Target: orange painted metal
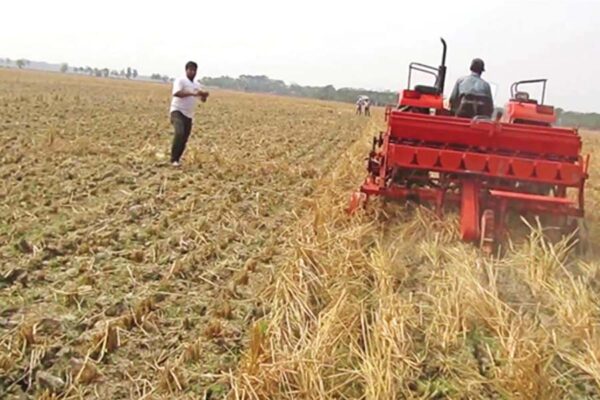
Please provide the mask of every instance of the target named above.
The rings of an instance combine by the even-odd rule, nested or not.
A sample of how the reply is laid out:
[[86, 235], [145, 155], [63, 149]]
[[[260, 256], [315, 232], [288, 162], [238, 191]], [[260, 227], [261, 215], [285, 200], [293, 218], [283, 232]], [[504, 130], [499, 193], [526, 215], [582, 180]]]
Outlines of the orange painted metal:
[[454, 170], [458, 170], [461, 168], [461, 164], [463, 159], [463, 153], [456, 151], [446, 150], [444, 151], [440, 151], [439, 158], [440, 162], [440, 166], [444, 169]]
[[472, 172], [481, 173], [485, 172], [486, 165], [487, 161], [487, 158], [485, 154], [475, 153], [464, 153], [463, 158], [466, 172]]
[[400, 103], [400, 106], [407, 106], [419, 108], [436, 109], [443, 109], [443, 96], [440, 94], [423, 94], [413, 90], [404, 90], [402, 96]]
[[556, 184], [575, 185], [585, 178], [584, 163], [579, 162], [569, 163], [538, 160], [533, 160], [515, 156], [511, 157], [459, 151], [420, 147], [405, 145], [388, 144], [388, 165], [392, 167], [406, 167], [451, 173], [475, 173], [484, 176], [550, 184]]
[[[550, 126], [553, 109], [549, 106], [539, 106], [533, 103], [513, 104], [509, 110], [512, 120], [497, 121], [460, 118], [447, 115], [440, 106], [441, 95], [419, 93], [415, 91], [404, 91], [398, 109], [386, 108], [387, 130], [380, 141], [376, 140], [369, 158], [369, 175], [360, 189], [365, 196], [382, 196], [397, 199], [413, 199], [433, 204], [441, 217], [445, 205], [451, 203], [461, 207], [460, 232], [463, 240], [489, 242], [492, 234], [503, 231], [505, 216], [508, 210], [519, 213], [548, 214], [559, 216], [583, 217], [584, 212], [584, 189], [588, 174], [589, 159], [581, 156], [582, 142], [577, 130]], [[534, 124], [516, 123], [515, 116], [525, 121], [532, 117]], [[355, 195], [351, 201], [355, 208], [362, 198]], [[571, 193], [577, 193], [577, 197], [572, 199]], [[480, 229], [484, 220], [485, 230]]]
[[489, 192], [492, 196], [505, 199], [519, 201], [527, 201], [543, 203], [563, 205], [573, 205], [576, 203], [572, 200], [567, 198], [530, 194], [517, 192], [513, 192], [500, 190], [490, 190]]
[[529, 179], [533, 177], [534, 165], [534, 161], [532, 160], [518, 158], [514, 158], [511, 162], [511, 166], [514, 176], [517, 178], [525, 180]]
[[490, 175], [502, 178], [508, 176], [510, 168], [510, 164], [511, 158], [507, 157], [499, 156], [489, 156], [487, 163], [488, 171]]
[[556, 116], [554, 113], [553, 107], [549, 106], [541, 106], [536, 103], [521, 102], [517, 100], [512, 100], [507, 103], [505, 107], [504, 120], [509, 123], [514, 123], [519, 121], [541, 123], [547, 124], [548, 126], [556, 122]]
[[422, 167], [432, 168], [436, 166], [439, 158], [439, 152], [437, 149], [423, 148], [416, 148], [416, 154], [417, 164]]
[[461, 209], [461, 215], [460, 226], [461, 238], [465, 241], [474, 241], [480, 238], [480, 224], [479, 201], [479, 188], [477, 182], [473, 180], [467, 180], [462, 182]]

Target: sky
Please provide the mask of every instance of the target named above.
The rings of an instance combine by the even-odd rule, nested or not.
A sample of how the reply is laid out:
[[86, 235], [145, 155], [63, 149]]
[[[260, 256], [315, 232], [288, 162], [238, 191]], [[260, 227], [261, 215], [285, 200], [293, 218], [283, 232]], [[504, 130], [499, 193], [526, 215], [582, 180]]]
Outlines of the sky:
[[[34, 1], [3, 1], [0, 17], [0, 56], [102, 68], [119, 69], [130, 66], [145, 75], [159, 73], [174, 76], [182, 75], [185, 62], [192, 59], [198, 62], [200, 76], [255, 74], [304, 85], [327, 85], [396, 91], [406, 87], [409, 62], [416, 61], [437, 66], [441, 57], [440, 37], [444, 37], [448, 44], [446, 96], [458, 77], [467, 74], [470, 60], [475, 57], [483, 58], [487, 66], [484, 77], [497, 88], [495, 102], [501, 104], [508, 98], [510, 84], [518, 79], [549, 78], [546, 102], [566, 109], [587, 112], [600, 112], [600, 9], [600, 0], [505, 0], [501, 1], [443, 0], [390, 1], [376, 0], [307, 0], [292, 2], [278, 0], [228, 1], [124, 1], [104, 0], [95, 2], [58, 0]], [[432, 84], [427, 76], [421, 76], [418, 83]]]

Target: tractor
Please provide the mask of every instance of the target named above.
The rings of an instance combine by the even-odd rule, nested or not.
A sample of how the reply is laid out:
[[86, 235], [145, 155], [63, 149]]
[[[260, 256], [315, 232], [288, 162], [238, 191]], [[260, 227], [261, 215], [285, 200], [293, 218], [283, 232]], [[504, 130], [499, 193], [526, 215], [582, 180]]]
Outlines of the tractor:
[[[577, 129], [555, 127], [556, 113], [552, 106], [544, 104], [547, 80], [543, 79], [516, 82], [511, 87], [511, 96], [502, 113], [493, 110], [491, 99], [463, 96], [457, 110], [445, 109], [443, 96], [446, 74], [447, 43], [441, 38], [443, 48], [442, 59], [439, 68], [414, 62], [409, 65], [408, 87], [399, 94], [398, 104], [385, 109], [387, 130], [374, 137], [367, 163], [368, 174], [359, 191], [352, 194], [348, 211], [352, 213], [374, 196], [431, 204], [440, 217], [448, 204], [460, 208], [460, 235], [463, 240], [477, 243], [489, 251], [499, 239], [506, 236], [507, 213], [512, 212], [522, 215], [548, 215], [566, 229], [575, 229], [584, 215], [584, 188], [588, 175], [589, 157], [581, 157], [582, 142]], [[416, 71], [431, 75], [436, 80], [433, 86], [416, 85], [411, 87], [413, 75]], [[532, 84], [543, 85], [542, 97], [539, 101], [531, 98], [521, 87]]]

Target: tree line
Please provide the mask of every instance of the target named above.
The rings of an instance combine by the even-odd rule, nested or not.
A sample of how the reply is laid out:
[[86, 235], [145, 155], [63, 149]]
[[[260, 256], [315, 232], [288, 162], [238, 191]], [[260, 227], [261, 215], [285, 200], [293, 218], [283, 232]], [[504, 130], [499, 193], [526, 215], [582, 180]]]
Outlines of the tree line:
[[159, 81], [166, 82], [173, 81], [173, 78], [171, 78], [167, 75], [163, 75], [156, 73], [154, 73], [150, 75], [150, 79]]
[[[130, 67], [125, 68], [127, 69], [115, 70], [110, 70], [107, 68], [98, 69], [100, 68], [92, 68], [88, 66], [84, 67], [75, 67], [71, 70], [76, 73], [83, 73], [87, 74], [91, 76], [102, 77], [119, 77], [129, 79], [136, 79], [139, 75], [137, 70]], [[150, 75], [150, 79], [160, 81], [167, 82], [173, 80], [168, 76], [155, 73]], [[69, 72], [69, 68], [68, 64], [64, 63], [60, 67], [61, 72], [65, 73]]]
[[359, 95], [365, 95], [369, 97], [374, 105], [383, 105], [396, 103], [397, 99], [397, 94], [390, 91], [378, 91], [350, 88], [344, 88], [336, 89], [333, 85], [319, 86], [304, 86], [293, 83], [289, 85], [281, 80], [271, 79], [264, 75], [241, 75], [237, 78], [233, 78], [228, 76], [214, 77], [205, 77], [200, 81], [203, 85], [238, 91], [266, 93], [319, 99], [355, 103]]
[[600, 113], [582, 113], [570, 111], [565, 111], [558, 107], [556, 111], [557, 112], [558, 124], [562, 126], [568, 126], [584, 128], [598, 130], [600, 130]]
[[[138, 69], [127, 67], [120, 70], [105, 68], [101, 68], [86, 66], [77, 66], [73, 67], [66, 63], [61, 63], [59, 67], [60, 72], [65, 73], [73, 73], [106, 78], [111, 77], [131, 79], [135, 79], [139, 77]], [[19, 59], [13, 60], [9, 58], [0, 58], [0, 65], [15, 66], [20, 69], [31, 67], [32, 62], [26, 59]], [[150, 79], [165, 82], [173, 81], [168, 75], [163, 75], [155, 73], [149, 77]], [[32, 67], [35, 68], [35, 63]]]
[[134, 79], [138, 77], [138, 73], [137, 69], [129, 67], [119, 70], [112, 69], [106, 68], [93, 68], [89, 66], [83, 67], [72, 67], [71, 69], [67, 63], [63, 63], [60, 67], [60, 71], [66, 74], [70, 70], [75, 73], [86, 74], [91, 76], [102, 77], [120, 77], [128, 79]]
[[[19, 69], [21, 69], [26, 66], [30, 64], [29, 60], [25, 59], [18, 59], [14, 61], [14, 62]], [[0, 58], [0, 64], [5, 64], [10, 65], [13, 61], [9, 58]]]

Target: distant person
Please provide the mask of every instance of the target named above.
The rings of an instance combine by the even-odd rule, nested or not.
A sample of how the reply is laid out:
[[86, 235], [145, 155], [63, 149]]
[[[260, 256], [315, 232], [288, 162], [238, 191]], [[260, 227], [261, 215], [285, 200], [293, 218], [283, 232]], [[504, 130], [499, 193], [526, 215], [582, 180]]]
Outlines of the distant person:
[[364, 102], [364, 112], [365, 116], [370, 116], [370, 108], [371, 104], [370, 99], [365, 99]]
[[358, 115], [362, 115], [363, 109], [363, 101], [362, 97], [359, 97], [356, 103], [356, 114]]
[[472, 62], [470, 68], [472, 74], [458, 79], [454, 87], [449, 100], [451, 111], [458, 116], [471, 117], [478, 115], [490, 116], [493, 111], [493, 99], [490, 85], [480, 77], [485, 70], [484, 61], [476, 57]]
[[185, 66], [186, 76], [176, 79], [173, 84], [170, 112], [171, 122], [174, 128], [174, 134], [171, 152], [171, 162], [174, 167], [179, 167], [181, 164], [181, 157], [184, 151], [191, 132], [193, 115], [196, 104], [196, 98], [200, 97], [201, 101], [205, 102], [210, 92], [203, 91], [198, 83], [194, 82], [197, 72], [197, 64], [190, 60]]

